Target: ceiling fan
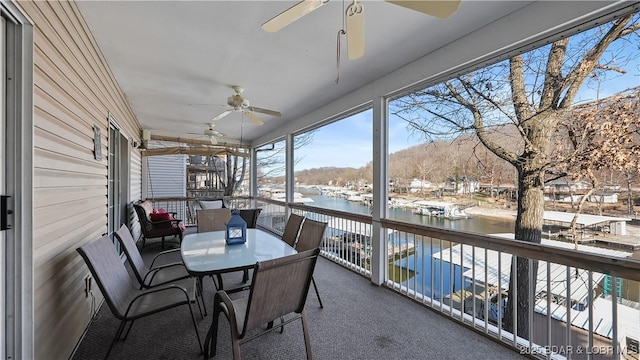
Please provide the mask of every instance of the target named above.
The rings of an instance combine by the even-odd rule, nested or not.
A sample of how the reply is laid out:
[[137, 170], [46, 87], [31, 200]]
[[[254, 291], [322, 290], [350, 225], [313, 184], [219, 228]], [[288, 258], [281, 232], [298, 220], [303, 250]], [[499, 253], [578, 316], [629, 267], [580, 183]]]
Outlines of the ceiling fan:
[[215, 116], [211, 121], [216, 121], [221, 119], [233, 112], [241, 112], [254, 123], [259, 126], [265, 123], [253, 113], [255, 112], [280, 117], [281, 113], [277, 111], [251, 106], [248, 100], [242, 97], [244, 89], [239, 86], [232, 86], [232, 88], [235, 92], [235, 94], [227, 98], [227, 104], [232, 107]]
[[209, 123], [209, 128], [204, 130], [203, 133], [188, 133], [194, 135], [207, 136], [212, 145], [218, 144], [218, 140], [223, 140], [226, 142], [236, 142], [237, 140], [225, 137], [225, 135], [214, 129], [215, 125], [214, 123]]
[[[346, 17], [346, 30], [348, 53], [348, 59], [353, 60], [359, 58], [364, 55], [364, 5], [357, 0], [353, 0], [352, 4], [348, 6], [345, 13]], [[303, 0], [262, 24], [262, 30], [269, 32], [276, 32], [300, 18], [312, 12], [328, 2], [330, 0]], [[409, 0], [407, 1], [385, 1], [387, 2], [424, 13], [433, 16], [444, 19], [450, 17], [458, 8], [460, 0]]]

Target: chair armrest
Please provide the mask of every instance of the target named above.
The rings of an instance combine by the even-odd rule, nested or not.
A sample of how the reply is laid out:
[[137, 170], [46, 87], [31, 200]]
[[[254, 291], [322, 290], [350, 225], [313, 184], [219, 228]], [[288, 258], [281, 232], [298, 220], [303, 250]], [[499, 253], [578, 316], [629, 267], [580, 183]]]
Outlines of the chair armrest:
[[166, 220], [154, 221], [148, 220], [148, 223], [152, 225], [152, 226], [163, 225], [168, 225], [170, 226], [174, 220]]
[[149, 267], [152, 269], [154, 268], [154, 264], [156, 260], [157, 259], [164, 255], [168, 255], [174, 252], [180, 251], [181, 249], [179, 248], [175, 248], [177, 249], [171, 249], [163, 251], [159, 253], [155, 256], [154, 257]]
[[171, 220], [150, 221], [148, 221], [148, 225], [149, 224], [154, 228], [161, 229], [170, 228], [178, 225], [183, 220], [179, 219], [169, 219]]
[[[204, 358], [208, 360], [210, 356], [215, 356], [216, 352], [216, 347], [218, 328], [218, 322], [219, 312], [223, 312], [228, 319], [231, 332], [232, 339], [237, 339], [241, 338], [238, 333], [235, 309], [234, 308], [230, 298], [224, 290], [220, 290], [215, 293], [213, 304], [214, 306], [213, 321], [210, 326], [205, 339], [204, 354]], [[234, 353], [239, 359], [239, 354], [235, 354], [236, 349], [234, 349]]]
[[[143, 280], [143, 283], [149, 285], [153, 283], [153, 280], [157, 274], [158, 273], [162, 270], [167, 268], [179, 266], [181, 267], [185, 267], [184, 263], [178, 262], [174, 262], [176, 263], [172, 263], [156, 267], [149, 270], [145, 276]], [[149, 279], [148, 283], [147, 279]]]
[[220, 290], [215, 293], [214, 298], [214, 306], [220, 306], [220, 311], [224, 312], [226, 317], [227, 317], [229, 322], [234, 326], [237, 324], [236, 319], [235, 309], [231, 300], [229, 296], [225, 290]]
[[129, 304], [125, 313], [123, 316], [128, 317], [129, 312], [134, 303], [142, 299], [146, 296], [161, 292], [170, 291], [175, 291], [177, 290], [183, 292], [185, 296], [185, 300], [188, 304], [190, 301], [189, 294], [185, 288], [174, 284], [171, 284], [166, 286], [153, 288], [145, 291], [135, 296]]

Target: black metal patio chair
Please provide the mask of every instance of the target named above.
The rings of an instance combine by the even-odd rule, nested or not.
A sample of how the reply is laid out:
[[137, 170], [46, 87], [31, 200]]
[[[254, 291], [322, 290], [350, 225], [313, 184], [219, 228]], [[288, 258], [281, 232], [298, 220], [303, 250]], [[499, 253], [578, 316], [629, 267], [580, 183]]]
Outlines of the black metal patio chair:
[[129, 326], [121, 340], [126, 340], [135, 320], [183, 305], [188, 306], [201, 353], [202, 346], [191, 304], [195, 296], [195, 283], [190, 290], [172, 283], [148, 289], [139, 289], [123, 264], [111, 239], [105, 235], [98, 239], [80, 246], [77, 250], [84, 260], [100, 289], [113, 315], [121, 321], [104, 359], [107, 359], [115, 343], [122, 335], [128, 322]]

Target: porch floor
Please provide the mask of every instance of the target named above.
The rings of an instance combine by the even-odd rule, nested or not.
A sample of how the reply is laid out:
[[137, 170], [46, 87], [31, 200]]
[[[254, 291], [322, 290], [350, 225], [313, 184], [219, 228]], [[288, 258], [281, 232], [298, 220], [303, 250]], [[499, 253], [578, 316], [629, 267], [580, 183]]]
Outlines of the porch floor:
[[[316, 266], [315, 277], [325, 309], [320, 309], [314, 292], [311, 288], [306, 304], [313, 356], [318, 359], [517, 359], [524, 356], [384, 287], [375, 286], [368, 279], [321, 257]], [[187, 308], [182, 307], [144, 318], [136, 321], [127, 339], [116, 343], [109, 358], [114, 359], [197, 359], [202, 358]], [[297, 359], [306, 357], [300, 321], [286, 325], [283, 335], [275, 331], [242, 345], [241, 349], [244, 359]], [[72, 358], [76, 360], [103, 359], [118, 326], [118, 320], [113, 317], [108, 307], [105, 303], [100, 309]], [[203, 341], [211, 324], [212, 300], [215, 289], [211, 280], [205, 279], [205, 299], [208, 315], [202, 319], [196, 306], [194, 307], [199, 333]], [[222, 315], [219, 323], [217, 359], [231, 359], [232, 355], [228, 322]], [[161, 248], [158, 244], [150, 244], [144, 248], [143, 253], [147, 262]], [[225, 275], [225, 285], [240, 281], [241, 272]]]

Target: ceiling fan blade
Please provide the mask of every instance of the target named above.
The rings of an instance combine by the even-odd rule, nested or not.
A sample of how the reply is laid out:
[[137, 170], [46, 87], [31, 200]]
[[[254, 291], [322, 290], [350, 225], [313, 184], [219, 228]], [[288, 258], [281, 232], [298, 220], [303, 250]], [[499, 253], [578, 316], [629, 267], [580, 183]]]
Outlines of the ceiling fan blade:
[[230, 109], [221, 113], [213, 118], [212, 121], [216, 121], [221, 119], [230, 114], [234, 110]]
[[461, 0], [435, 1], [387, 1], [388, 2], [414, 10], [436, 17], [443, 19], [449, 18], [451, 15], [457, 11], [460, 1]]
[[365, 51], [364, 34], [364, 5], [355, 1], [346, 8], [346, 25], [347, 31], [346, 31], [348, 51], [348, 56], [349, 60], [354, 60], [363, 56]]
[[280, 117], [282, 115], [280, 112], [273, 110], [266, 109], [249, 106], [247, 109], [254, 112]]
[[219, 136], [221, 137], [218, 137], [218, 140], [223, 143], [235, 144], [239, 144], [241, 142], [237, 139], [231, 138], [223, 136]]
[[276, 32], [280, 30], [291, 23], [317, 9], [330, 0], [305, 0], [298, 3], [262, 24], [262, 29], [267, 32]]
[[245, 110], [244, 113], [247, 117], [248, 118], [258, 126], [260, 126], [264, 124], [264, 122], [254, 114], [250, 111]]

